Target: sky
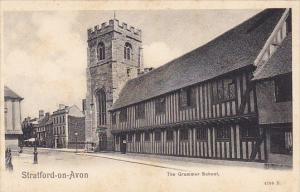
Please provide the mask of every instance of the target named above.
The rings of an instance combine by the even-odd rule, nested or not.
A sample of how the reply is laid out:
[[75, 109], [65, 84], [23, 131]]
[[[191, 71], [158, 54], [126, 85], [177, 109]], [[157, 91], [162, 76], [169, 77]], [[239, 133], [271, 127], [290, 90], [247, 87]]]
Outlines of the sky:
[[[114, 15], [113, 11], [33, 11], [15, 12], [4, 12], [3, 23], [3, 71], [4, 83], [25, 99], [22, 102], [22, 118], [29, 116], [34, 117], [38, 116], [38, 110], [42, 109], [46, 112], [52, 112], [57, 109], [59, 104], [76, 105], [81, 108], [81, 102], [86, 96], [86, 79], [85, 75], [87, 64], [87, 29], [108, 21]], [[152, 67], [156, 68], [175, 58], [180, 56], [208, 42], [214, 38], [251, 17], [262, 10], [158, 10], [140, 11], [115, 11], [116, 17], [120, 22], [124, 22], [142, 30], [143, 51], [145, 67]]]

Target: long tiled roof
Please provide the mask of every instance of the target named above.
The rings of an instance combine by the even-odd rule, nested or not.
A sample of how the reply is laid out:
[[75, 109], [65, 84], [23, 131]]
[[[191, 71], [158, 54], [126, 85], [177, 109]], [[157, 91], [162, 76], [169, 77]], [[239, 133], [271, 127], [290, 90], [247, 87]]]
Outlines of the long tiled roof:
[[254, 74], [254, 76], [253, 80], [259, 80], [269, 78], [271, 78], [275, 76], [292, 72], [292, 35], [293, 34], [289, 33], [280, 46], [274, 54], [269, 60], [267, 63], [258, 68]]
[[7, 98], [13, 99], [17, 99], [21, 100], [24, 98], [21, 97], [16, 93], [8, 87], [6, 86], [4, 86], [4, 95], [5, 99], [9, 99]]
[[220, 36], [206, 44], [178, 58], [173, 60], [162, 66], [152, 71], [131, 80], [126, 83], [119, 96], [119, 98], [114, 104], [112, 109], [115, 109], [123, 107], [149, 99], [190, 85], [208, 80], [221, 75], [247, 66], [253, 65], [254, 61], [257, 56], [282, 15], [285, 9], [268, 9], [263, 11], [234, 28], [226, 32]]

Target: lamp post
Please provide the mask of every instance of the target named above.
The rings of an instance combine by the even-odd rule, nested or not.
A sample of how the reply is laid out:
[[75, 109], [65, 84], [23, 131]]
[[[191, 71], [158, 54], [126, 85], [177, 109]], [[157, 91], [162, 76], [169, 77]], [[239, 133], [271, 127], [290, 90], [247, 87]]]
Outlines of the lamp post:
[[33, 162], [34, 164], [38, 164], [38, 159], [37, 144], [37, 135], [36, 131], [32, 132], [34, 133], [35, 140], [34, 149], [34, 153], [33, 151], [34, 157], [34, 161]]
[[76, 154], [77, 152], [77, 138], [78, 134], [79, 133], [75, 132], [75, 140], [76, 150]]

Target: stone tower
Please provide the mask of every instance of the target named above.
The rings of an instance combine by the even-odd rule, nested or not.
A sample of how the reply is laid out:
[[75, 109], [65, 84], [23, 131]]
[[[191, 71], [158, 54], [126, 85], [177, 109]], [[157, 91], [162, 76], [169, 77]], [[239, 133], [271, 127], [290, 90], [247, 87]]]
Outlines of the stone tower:
[[112, 150], [112, 139], [110, 131], [110, 119], [108, 111], [119, 96], [119, 92], [127, 81], [138, 76], [139, 72], [143, 71], [142, 46], [141, 31], [124, 23], [120, 25], [117, 19], [109, 20], [109, 23], [102, 23], [101, 26], [95, 26], [94, 29], [88, 29], [87, 52], [87, 78], [86, 115], [85, 125], [86, 133], [86, 141], [96, 143], [96, 150]]

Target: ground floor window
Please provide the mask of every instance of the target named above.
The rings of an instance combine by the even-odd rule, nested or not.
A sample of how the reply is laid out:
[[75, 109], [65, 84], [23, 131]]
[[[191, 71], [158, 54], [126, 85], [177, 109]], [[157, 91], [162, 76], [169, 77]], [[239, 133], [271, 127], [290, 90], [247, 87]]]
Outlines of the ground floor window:
[[128, 142], [132, 142], [133, 138], [133, 134], [131, 133], [129, 133], [128, 136]]
[[161, 132], [159, 131], [155, 131], [155, 141], [160, 141], [161, 139]]
[[292, 130], [291, 128], [271, 128], [270, 133], [270, 149], [272, 153], [283, 154], [292, 154], [293, 145]]
[[217, 127], [216, 130], [216, 139], [225, 140], [229, 140], [230, 138], [230, 127]]
[[150, 141], [150, 132], [148, 131], [146, 132], [145, 133], [145, 141]]
[[196, 139], [199, 140], [207, 140], [208, 136], [208, 128], [205, 128], [204, 127], [196, 129]]
[[136, 133], [135, 137], [136, 135], [135, 140], [136, 142], [140, 142], [141, 138], [141, 133]]
[[259, 134], [258, 127], [256, 125], [250, 124], [244, 124], [246, 125], [242, 125], [241, 128], [241, 134], [242, 138], [255, 138], [259, 136]]
[[188, 129], [181, 129], [180, 132], [180, 140], [188, 140]]
[[166, 140], [169, 141], [173, 141], [173, 136], [174, 138], [173, 131], [174, 130], [167, 130], [166, 135]]
[[116, 144], [120, 144], [119, 143], [120, 136], [116, 136]]

